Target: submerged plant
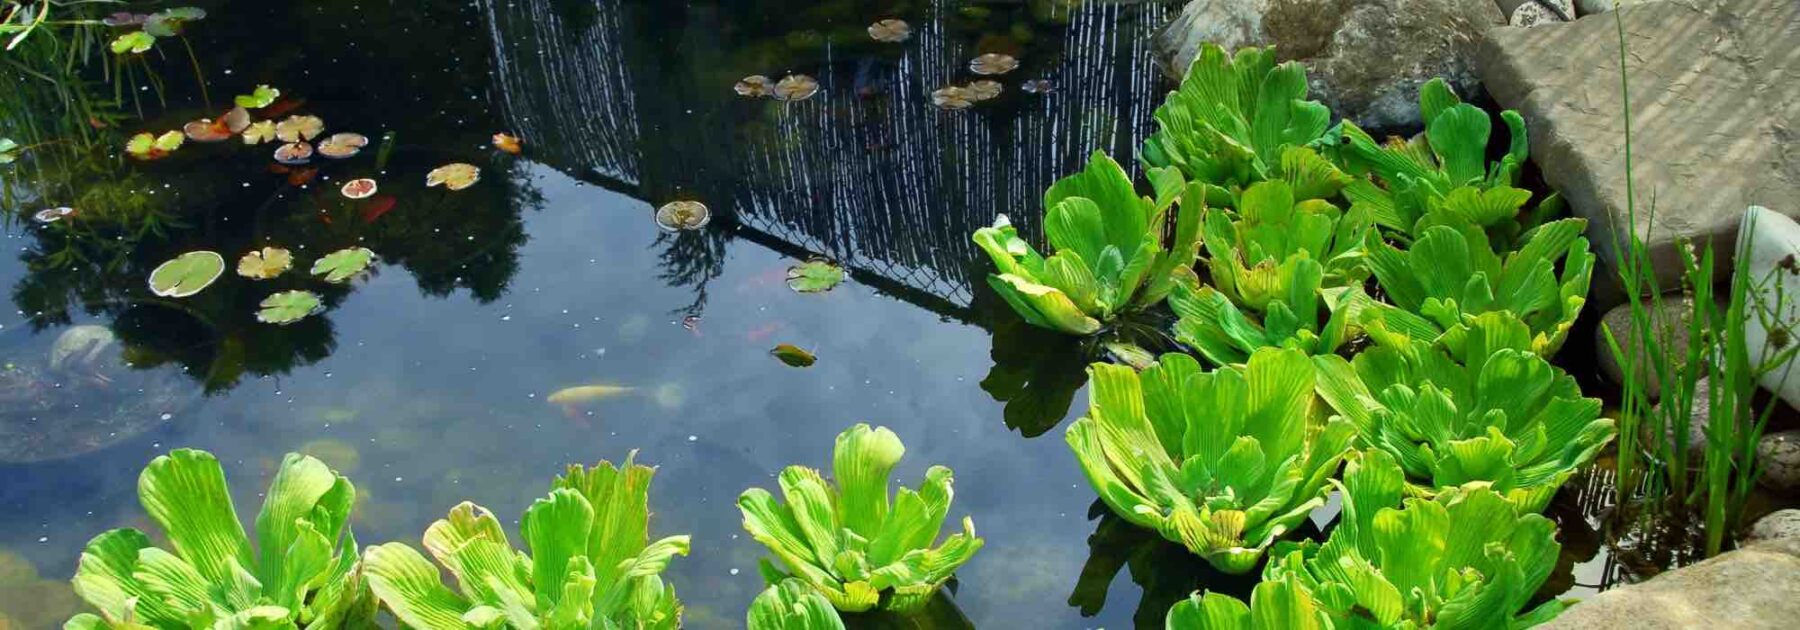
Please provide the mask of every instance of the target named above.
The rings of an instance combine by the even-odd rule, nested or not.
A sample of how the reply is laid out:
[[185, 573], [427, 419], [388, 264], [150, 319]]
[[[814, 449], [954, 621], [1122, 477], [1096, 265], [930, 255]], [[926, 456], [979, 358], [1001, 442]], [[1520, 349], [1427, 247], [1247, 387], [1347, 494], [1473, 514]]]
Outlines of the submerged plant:
[[[1046, 258], [1021, 238], [1004, 215], [992, 226], [975, 231], [974, 241], [991, 257], [999, 273], [988, 275], [989, 284], [1030, 324], [1075, 335], [1095, 334], [1120, 314], [1160, 303], [1181, 280], [1196, 281], [1191, 266], [1198, 256], [1200, 212], [1204, 205], [1199, 187], [1188, 187], [1179, 172], [1167, 168], [1150, 174], [1157, 198], [1138, 197], [1131, 181], [1119, 164], [1101, 152], [1094, 152], [1083, 172], [1058, 181], [1045, 193], [1045, 233], [1055, 252]], [[1176, 212], [1173, 246], [1164, 250], [1164, 235], [1168, 212]]]
[[1073, 424], [1065, 436], [1089, 480], [1103, 501], [1119, 516], [1182, 545], [1224, 572], [1240, 574], [1251, 570], [1271, 543], [1324, 503], [1328, 480], [1335, 472], [1356, 430], [1348, 421], [1335, 417], [1320, 425], [1315, 422], [1314, 366], [1299, 350], [1264, 349], [1253, 354], [1246, 365], [1204, 372], [1190, 355], [1167, 354], [1140, 375], [1126, 367], [1098, 363], [1089, 368], [1093, 386], [1089, 413]]
[[747, 490], [738, 499], [745, 530], [774, 554], [782, 569], [765, 560], [760, 564], [765, 579], [776, 585], [794, 577], [823, 595], [836, 609], [849, 613], [879, 608], [900, 613], [916, 612], [925, 606], [944, 583], [985, 544], [975, 533], [971, 518], [962, 519], [962, 530], [932, 549], [952, 501], [952, 471], [940, 465], [929, 468], [918, 491], [902, 487], [890, 500], [888, 484], [893, 469], [905, 452], [902, 443], [892, 431], [859, 423], [837, 436], [832, 469], [838, 484], [829, 485], [817, 469], [789, 465], [778, 478], [785, 506], [760, 487]]
[[1322, 103], [1306, 100], [1308, 89], [1305, 68], [1294, 61], [1277, 65], [1274, 48], [1245, 47], [1231, 55], [1215, 44], [1206, 43], [1193, 62], [1184, 81], [1154, 113], [1160, 129], [1143, 143], [1141, 159], [1147, 167], [1176, 167], [1190, 180], [1209, 186], [1208, 203], [1233, 206], [1239, 192], [1255, 183], [1291, 176], [1319, 181], [1324, 187], [1305, 186], [1306, 200], [1334, 195], [1350, 179], [1308, 148], [1297, 154], [1289, 151], [1314, 144], [1326, 136], [1332, 114]]
[[364, 566], [372, 590], [404, 625], [422, 630], [507, 627], [564, 630], [595, 628], [679, 628], [681, 608], [674, 591], [660, 576], [674, 556], [688, 553], [689, 536], [672, 536], [648, 542], [648, 491], [654, 469], [633, 463], [630, 455], [619, 468], [604, 460], [592, 468], [572, 466], [553, 482], [551, 494], [534, 502], [520, 520], [520, 534], [530, 555], [514, 550], [498, 520], [484, 508], [464, 501], [426, 530], [424, 548], [459, 581], [460, 593], [440, 583], [440, 569], [407, 544], [391, 543], [369, 547]]
[[843, 630], [844, 626], [830, 601], [803, 581], [795, 578], [788, 578], [770, 586], [754, 599], [747, 614], [746, 622], [748, 630]]
[[1354, 423], [1363, 446], [1392, 454], [1411, 479], [1428, 493], [1481, 481], [1527, 512], [1541, 512], [1559, 486], [1595, 456], [1614, 435], [1613, 420], [1600, 418], [1601, 401], [1584, 397], [1573, 377], [1554, 367], [1535, 352], [1527, 326], [1505, 311], [1480, 315], [1432, 344], [1393, 334], [1375, 334], [1377, 344], [1348, 361], [1336, 356], [1318, 357], [1320, 393], [1330, 405]]
[[1311, 541], [1281, 545], [1264, 574], [1265, 583], [1298, 584], [1335, 624], [1350, 627], [1413, 628], [1523, 628], [1547, 622], [1567, 607], [1565, 602], [1552, 600], [1526, 612], [1525, 607], [1555, 567], [1560, 548], [1555, 539], [1555, 525], [1543, 516], [1519, 508], [1480, 483], [1451, 489], [1432, 499], [1406, 498], [1403, 503], [1404, 477], [1399, 465], [1386, 453], [1374, 450], [1348, 462], [1342, 485], [1344, 511], [1330, 537], [1323, 545]]
[[147, 535], [134, 529], [115, 529], [89, 541], [72, 582], [77, 593], [100, 614], [79, 614], [64, 624], [68, 629], [315, 628], [372, 627], [375, 605], [358, 569], [356, 543], [348, 523], [356, 492], [350, 482], [315, 458], [290, 453], [284, 458], [270, 486], [255, 525], [257, 545], [254, 550], [236, 513], [220, 462], [207, 452], [181, 448], [152, 461], [139, 478], [138, 494], [147, 513], [162, 529], [174, 553], [155, 546]]

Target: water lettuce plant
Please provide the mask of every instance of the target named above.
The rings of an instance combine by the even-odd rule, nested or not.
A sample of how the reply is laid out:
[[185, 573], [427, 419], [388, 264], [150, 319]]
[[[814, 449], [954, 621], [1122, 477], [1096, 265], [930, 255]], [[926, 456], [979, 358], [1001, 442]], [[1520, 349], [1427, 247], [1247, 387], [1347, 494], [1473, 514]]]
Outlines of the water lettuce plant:
[[964, 517], [961, 531], [932, 549], [952, 501], [952, 471], [944, 466], [931, 466], [917, 491], [903, 487], [890, 499], [888, 485], [894, 467], [905, 453], [900, 439], [888, 428], [857, 424], [837, 436], [833, 459], [834, 487], [814, 468], [789, 465], [778, 477], [785, 505], [761, 488], [747, 489], [738, 500], [745, 530], [771, 551], [783, 567], [778, 569], [766, 559], [760, 564], [763, 575], [772, 585], [796, 578], [824, 596], [837, 610], [856, 613], [876, 608], [902, 613], [916, 612], [925, 606], [957, 569], [970, 560], [985, 542], [975, 535], [972, 519]]
[[1525, 324], [1505, 311], [1478, 316], [1432, 343], [1376, 331], [1375, 344], [1349, 361], [1337, 356], [1317, 356], [1319, 394], [1338, 412], [1355, 424], [1362, 446], [1391, 454], [1424, 494], [1481, 481], [1526, 512], [1541, 512], [1559, 486], [1596, 455], [1614, 435], [1614, 421], [1600, 417], [1601, 401], [1583, 396], [1573, 377], [1551, 365], [1533, 350], [1533, 341]]
[[1090, 367], [1090, 411], [1072, 425], [1065, 436], [1085, 473], [1102, 500], [1120, 517], [1182, 545], [1220, 570], [1237, 575], [1252, 570], [1270, 544], [1324, 502], [1327, 484], [1346, 452], [1356, 428], [1341, 417], [1317, 424], [1314, 367], [1304, 352], [1266, 348], [1253, 354], [1245, 365], [1205, 372], [1191, 355], [1167, 354], [1140, 374], [1127, 367], [1099, 363]]
[[674, 556], [688, 553], [689, 536], [672, 536], [648, 541], [648, 491], [654, 468], [634, 464], [630, 455], [621, 467], [603, 461], [591, 468], [572, 466], [553, 482], [551, 494], [534, 502], [520, 520], [520, 534], [530, 555], [513, 550], [498, 520], [484, 508], [464, 501], [427, 529], [422, 543], [438, 562], [457, 578], [460, 593], [440, 583], [440, 570], [411, 547], [398, 542], [369, 547], [363, 564], [372, 590], [404, 625], [422, 630], [505, 627], [562, 630], [597, 628], [679, 628], [681, 608], [674, 591], [660, 576]]
[[1366, 321], [1376, 321], [1389, 330], [1412, 335], [1434, 336], [1439, 332], [1431, 322], [1371, 298], [1359, 285], [1324, 289], [1322, 268], [1309, 258], [1296, 255], [1277, 269], [1284, 278], [1279, 282], [1284, 294], [1271, 298], [1263, 315], [1248, 314], [1215, 288], [1178, 286], [1169, 298], [1169, 304], [1179, 318], [1173, 329], [1177, 340], [1194, 349], [1214, 365], [1242, 364], [1260, 348], [1291, 348], [1311, 354], [1331, 354], [1359, 335]]
[[139, 477], [138, 495], [147, 513], [163, 530], [173, 552], [155, 546], [146, 534], [131, 528], [111, 530], [93, 538], [85, 548], [72, 583], [76, 593], [99, 613], [75, 615], [64, 626], [72, 630], [226, 628], [331, 628], [372, 626], [375, 604], [358, 569], [357, 546], [348, 523], [356, 492], [351, 482], [315, 458], [291, 453], [282, 460], [255, 521], [256, 547], [252, 546], [238, 517], [219, 461], [206, 451], [179, 449], [154, 459]]
[[1494, 248], [1486, 232], [1471, 222], [1453, 220], [1425, 228], [1405, 251], [1370, 233], [1363, 249], [1377, 283], [1396, 307], [1422, 316], [1446, 331], [1461, 324], [1470, 316], [1507, 310], [1530, 327], [1530, 350], [1548, 357], [1561, 347], [1587, 299], [1596, 260], [1583, 233], [1585, 220], [1565, 219], [1544, 223], [1524, 235], [1520, 249], [1503, 254]]
[[1254, 588], [1248, 605], [1234, 597], [1218, 593], [1195, 593], [1185, 600], [1176, 603], [1167, 613], [1165, 624], [1166, 630], [1317, 630], [1335, 627], [1330, 618], [1313, 600], [1311, 595], [1293, 576], [1259, 582]]
[[1202, 228], [1203, 246], [1211, 281], [1231, 300], [1242, 307], [1259, 313], [1268, 310], [1270, 300], [1291, 294], [1293, 284], [1307, 284], [1314, 277], [1334, 287], [1366, 275], [1361, 272], [1358, 253], [1372, 224], [1364, 211], [1353, 209], [1347, 214], [1326, 200], [1300, 200], [1291, 184], [1278, 180], [1256, 183], [1243, 191], [1237, 211], [1207, 208]]
[[1447, 490], [1433, 499], [1413, 497], [1402, 500], [1405, 479], [1398, 463], [1384, 451], [1372, 451], [1348, 462], [1341, 488], [1345, 500], [1339, 523], [1326, 542], [1282, 543], [1264, 574], [1265, 584], [1297, 584], [1333, 622], [1324, 627], [1441, 628], [1524, 628], [1550, 621], [1566, 607], [1566, 602], [1552, 600], [1528, 611], [1524, 608], [1555, 567], [1560, 548], [1555, 539], [1555, 525], [1545, 517], [1519, 507], [1480, 483]]
[[747, 614], [746, 622], [748, 630], [844, 630], [844, 625], [830, 601], [803, 581], [795, 578], [788, 578], [770, 586], [754, 599]]
[[[1140, 197], [1122, 167], [1102, 152], [1094, 152], [1084, 171], [1058, 181], [1045, 194], [1045, 233], [1055, 252], [1046, 258], [1018, 235], [1004, 215], [991, 227], [976, 230], [973, 239], [992, 259], [998, 272], [988, 276], [989, 284], [1030, 324], [1075, 335], [1094, 334], [1120, 314], [1161, 302], [1178, 282], [1196, 280], [1191, 268], [1198, 255], [1202, 189], [1188, 186], [1179, 172], [1166, 168], [1150, 173], [1155, 198]], [[1169, 212], [1176, 213], [1174, 241], [1168, 249], [1163, 248]]]
[[1205, 184], [1208, 190], [1207, 202], [1222, 206], [1235, 206], [1238, 193], [1255, 183], [1281, 178], [1289, 172], [1302, 177], [1325, 177], [1326, 188], [1303, 187], [1309, 200], [1331, 196], [1350, 179], [1326, 161], [1291, 151], [1326, 139], [1331, 116], [1324, 104], [1306, 100], [1308, 89], [1305, 68], [1294, 61], [1276, 65], [1274, 48], [1245, 47], [1230, 55], [1218, 46], [1207, 42], [1192, 63], [1183, 82], [1153, 114], [1160, 128], [1142, 146], [1140, 159], [1147, 167], [1179, 169], [1188, 180]]

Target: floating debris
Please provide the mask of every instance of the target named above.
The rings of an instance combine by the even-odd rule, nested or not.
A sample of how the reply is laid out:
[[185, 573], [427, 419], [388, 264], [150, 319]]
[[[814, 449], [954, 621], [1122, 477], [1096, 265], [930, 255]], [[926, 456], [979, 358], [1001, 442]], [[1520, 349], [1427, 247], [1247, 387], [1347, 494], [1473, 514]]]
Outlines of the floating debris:
[[737, 82], [734, 87], [734, 91], [741, 96], [753, 98], [759, 98], [772, 95], [773, 86], [769, 78], [763, 75], [751, 75]]
[[250, 115], [247, 109], [241, 106], [234, 106], [222, 119], [228, 131], [232, 134], [236, 134], [244, 132], [252, 123]]
[[227, 140], [234, 135], [223, 119], [216, 121], [209, 119], [201, 119], [184, 124], [183, 133], [188, 140], [205, 143], [212, 143]]
[[369, 139], [361, 134], [344, 132], [331, 135], [319, 143], [317, 149], [321, 156], [332, 159], [346, 159], [357, 155], [361, 149], [369, 144]]
[[345, 183], [339, 190], [344, 197], [357, 200], [368, 198], [377, 192], [378, 186], [376, 180], [368, 178], [358, 178]]
[[984, 79], [971, 82], [964, 89], [970, 100], [977, 102], [988, 100], [999, 96], [1003, 91], [1003, 84], [997, 81]]
[[563, 405], [572, 405], [597, 401], [629, 394], [635, 391], [634, 387], [609, 384], [591, 384], [564, 388], [551, 393], [546, 399], [548, 403]]
[[792, 290], [803, 293], [813, 293], [829, 291], [844, 280], [845, 274], [841, 267], [822, 260], [812, 260], [790, 267], [787, 273], [787, 283]]
[[237, 95], [234, 99], [234, 103], [239, 107], [249, 109], [260, 109], [268, 106], [280, 97], [281, 93], [279, 89], [264, 84], [257, 86], [249, 95]]
[[288, 271], [292, 265], [292, 256], [290, 251], [279, 247], [265, 247], [258, 250], [253, 250], [244, 254], [239, 260], [236, 271], [241, 276], [252, 279], [272, 279]]
[[806, 100], [818, 93], [820, 86], [816, 79], [804, 74], [793, 74], [784, 77], [774, 85], [773, 95], [777, 100], [788, 101], [801, 101]]
[[312, 275], [321, 277], [325, 281], [331, 283], [344, 283], [354, 278], [365, 271], [373, 261], [375, 256], [371, 250], [363, 247], [350, 247], [333, 252], [315, 261], [310, 270]]
[[318, 312], [323, 309], [323, 303], [318, 295], [309, 291], [293, 290], [273, 294], [261, 301], [256, 317], [259, 322], [280, 325], [291, 324]]
[[701, 202], [688, 200], [678, 200], [666, 204], [659, 208], [655, 215], [655, 220], [658, 226], [665, 231], [674, 232], [685, 230], [697, 230], [707, 225], [710, 221], [710, 209]]
[[287, 118], [276, 124], [276, 137], [286, 142], [310, 141], [322, 133], [324, 129], [324, 122], [316, 116], [304, 115], [287, 116]]
[[780, 344], [771, 350], [770, 353], [788, 366], [801, 368], [813, 366], [816, 362], [816, 356], [812, 353], [791, 344]]
[[1017, 68], [1019, 64], [1016, 58], [1009, 55], [998, 53], [988, 53], [979, 56], [970, 61], [969, 66], [970, 71], [981, 75], [1000, 75], [1005, 74]]
[[967, 88], [956, 86], [948, 86], [932, 92], [931, 97], [933, 104], [943, 109], [954, 110], [965, 109], [972, 106], [975, 100]]
[[467, 188], [479, 181], [480, 171], [476, 166], [465, 163], [454, 163], [441, 166], [429, 172], [426, 179], [426, 186], [431, 187], [442, 185], [452, 191], [459, 191]]
[[276, 136], [275, 124], [271, 121], [256, 121], [243, 130], [242, 135], [243, 140], [246, 145], [262, 144], [274, 140]]
[[491, 141], [492, 145], [497, 149], [503, 152], [513, 155], [519, 155], [522, 151], [522, 144], [520, 138], [506, 133], [497, 133], [492, 136]]
[[126, 151], [132, 158], [144, 161], [151, 161], [161, 159], [180, 147], [186, 141], [183, 133], [179, 131], [169, 131], [157, 136], [147, 132], [137, 134], [128, 140]]
[[877, 41], [887, 43], [895, 43], [902, 42], [910, 38], [912, 30], [908, 23], [899, 19], [883, 19], [869, 26], [867, 30], [871, 38]]
[[292, 142], [282, 145], [275, 150], [273, 158], [276, 162], [286, 165], [301, 165], [310, 161], [314, 153], [313, 147], [305, 142]]
[[68, 207], [59, 207], [40, 210], [32, 215], [33, 220], [39, 223], [44, 224], [54, 223], [68, 217], [74, 216], [78, 212], [74, 208]]
[[224, 259], [216, 252], [202, 250], [185, 253], [158, 266], [150, 273], [149, 282], [152, 293], [160, 297], [185, 298], [196, 294], [212, 284], [223, 272], [225, 265]]
[[1054, 83], [1048, 79], [1043, 79], [1033, 79], [1024, 81], [1020, 86], [1023, 91], [1033, 94], [1047, 94], [1055, 91], [1056, 87]]

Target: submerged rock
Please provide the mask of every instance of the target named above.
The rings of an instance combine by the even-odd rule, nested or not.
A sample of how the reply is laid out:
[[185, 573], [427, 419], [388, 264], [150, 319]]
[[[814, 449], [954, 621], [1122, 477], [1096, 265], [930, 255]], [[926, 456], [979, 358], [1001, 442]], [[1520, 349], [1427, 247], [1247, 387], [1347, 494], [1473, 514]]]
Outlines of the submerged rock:
[[[1601, 319], [1603, 328], [1595, 331], [1595, 350], [1602, 373], [1612, 382], [1624, 385], [1628, 377], [1620, 360], [1613, 352], [1605, 336], [1605, 329], [1611, 330], [1621, 349], [1629, 354], [1638, 346], [1641, 333], [1633, 319], [1630, 304], [1621, 304], [1606, 312]], [[1693, 308], [1693, 299], [1684, 295], [1671, 294], [1663, 296], [1661, 308], [1650, 308], [1648, 325], [1656, 332], [1656, 338], [1665, 354], [1686, 354], [1689, 343], [1688, 329]], [[1655, 377], [1654, 369], [1640, 360], [1632, 371], [1631, 377], [1639, 382], [1652, 400], [1660, 398], [1660, 386]]]
[[1800, 430], [1790, 430], [1763, 435], [1757, 446], [1757, 456], [1762, 469], [1760, 481], [1766, 486], [1778, 491], [1791, 493], [1800, 490]]
[[1800, 615], [1800, 598], [1794, 597], [1795, 585], [1800, 583], [1800, 540], [1791, 538], [1754, 544], [1687, 567], [1667, 572], [1645, 582], [1612, 589], [1578, 603], [1541, 629], [1617, 629], [1648, 630], [1702, 628], [1789, 628]]
[[45, 359], [33, 361], [23, 357], [0, 367], [0, 463], [21, 463], [53, 460], [82, 455], [126, 441], [164, 423], [193, 404], [200, 396], [198, 387], [173, 369], [135, 370], [126, 366], [111, 331], [99, 326], [76, 326], [62, 333]]

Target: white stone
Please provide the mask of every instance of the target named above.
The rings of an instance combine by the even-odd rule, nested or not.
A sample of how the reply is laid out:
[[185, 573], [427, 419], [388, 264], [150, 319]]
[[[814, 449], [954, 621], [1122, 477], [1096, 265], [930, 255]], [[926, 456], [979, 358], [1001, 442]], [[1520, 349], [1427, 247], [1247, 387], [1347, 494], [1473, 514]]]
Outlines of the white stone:
[[[1752, 311], [1745, 324], [1745, 339], [1753, 366], [1761, 366], [1775, 358], [1793, 342], [1792, 334], [1800, 320], [1800, 276], [1795, 270], [1800, 268], [1800, 225], [1789, 217], [1759, 206], [1752, 206], [1744, 213], [1735, 255], [1744, 260], [1752, 290], [1749, 307]], [[1800, 375], [1789, 375], [1788, 365], [1770, 366], [1760, 383], [1792, 406], [1800, 407]]]

